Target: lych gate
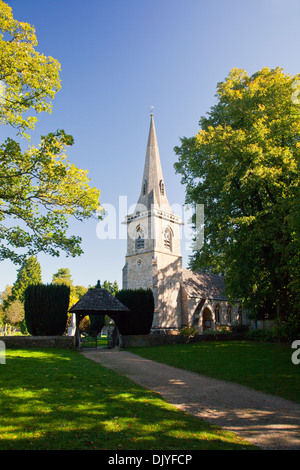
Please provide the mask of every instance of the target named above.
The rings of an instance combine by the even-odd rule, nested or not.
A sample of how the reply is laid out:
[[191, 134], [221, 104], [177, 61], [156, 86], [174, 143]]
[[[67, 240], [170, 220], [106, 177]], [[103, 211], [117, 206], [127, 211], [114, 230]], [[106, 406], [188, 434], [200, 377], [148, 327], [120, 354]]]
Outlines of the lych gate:
[[116, 322], [119, 314], [129, 312], [129, 309], [113, 296], [110, 292], [105, 289], [102, 289], [99, 282], [95, 288], [90, 288], [76, 304], [72, 306], [69, 312], [76, 314], [76, 330], [75, 335], [77, 348], [80, 344], [80, 339], [79, 322], [87, 315], [108, 315]]

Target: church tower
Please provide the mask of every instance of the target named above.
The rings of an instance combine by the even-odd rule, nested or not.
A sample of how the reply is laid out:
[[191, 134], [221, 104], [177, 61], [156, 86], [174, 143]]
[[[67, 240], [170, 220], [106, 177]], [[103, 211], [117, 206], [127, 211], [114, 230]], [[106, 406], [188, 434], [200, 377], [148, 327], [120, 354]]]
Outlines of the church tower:
[[151, 288], [154, 294], [155, 306], [155, 311], [152, 329], [161, 329], [178, 330], [181, 326], [181, 309], [180, 286], [182, 278], [182, 260], [180, 248], [180, 232], [181, 218], [173, 213], [167, 198], [158, 148], [153, 114], [151, 114], [151, 120], [142, 182], [140, 195], [133, 214], [127, 215], [126, 219], [127, 229], [127, 248], [126, 261], [123, 270], [123, 289]]

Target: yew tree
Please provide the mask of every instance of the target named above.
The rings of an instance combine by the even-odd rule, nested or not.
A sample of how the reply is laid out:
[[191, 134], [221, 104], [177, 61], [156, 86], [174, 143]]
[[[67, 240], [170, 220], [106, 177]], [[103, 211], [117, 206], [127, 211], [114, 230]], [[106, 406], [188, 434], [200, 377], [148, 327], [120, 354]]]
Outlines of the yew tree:
[[74, 139], [63, 130], [58, 130], [41, 137], [39, 146], [29, 145], [30, 134], [35, 128], [38, 114], [42, 112], [51, 112], [53, 98], [61, 86], [59, 74], [60, 66], [58, 61], [41, 53], [36, 50], [37, 40], [33, 26], [14, 19], [11, 8], [4, 2], [0, 0], [0, 123], [2, 127], [2, 135], [6, 125], [15, 130], [16, 136], [0, 142], [0, 260], [9, 259], [20, 264], [25, 257], [42, 251], [56, 257], [63, 251], [68, 255], [74, 256], [82, 254], [80, 237], [67, 234], [68, 220], [71, 216], [82, 221], [94, 216], [99, 208], [99, 190], [90, 186], [87, 170], [77, 168], [67, 160], [67, 148], [74, 144]]
[[196, 270], [209, 271], [225, 275], [227, 293], [231, 301], [240, 299], [256, 318], [299, 316], [300, 298], [299, 289], [300, 267], [299, 261], [300, 243], [300, 208], [299, 185], [300, 141], [300, 104], [297, 98], [299, 81], [299, 75], [291, 76], [279, 68], [273, 69], [265, 68], [250, 76], [242, 69], [233, 69], [225, 80], [217, 85], [216, 103], [199, 122], [200, 130], [196, 136], [181, 138], [181, 146], [174, 148], [178, 159], [175, 165], [176, 171], [182, 175], [182, 181], [186, 186], [186, 203], [192, 205], [203, 204], [205, 219], [205, 242], [202, 249], [194, 252], [190, 261], [190, 267]]

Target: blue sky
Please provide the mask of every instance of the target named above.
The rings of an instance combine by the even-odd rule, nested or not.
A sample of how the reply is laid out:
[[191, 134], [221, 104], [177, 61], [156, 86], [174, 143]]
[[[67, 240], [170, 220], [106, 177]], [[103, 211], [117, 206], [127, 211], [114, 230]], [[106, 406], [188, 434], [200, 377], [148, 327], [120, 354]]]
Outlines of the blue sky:
[[[92, 185], [101, 189], [101, 204], [110, 204], [119, 210], [119, 196], [125, 197], [129, 207], [137, 202], [141, 185], [150, 119], [150, 107], [154, 106], [155, 123], [167, 194], [170, 204], [184, 205], [185, 191], [173, 167], [176, 160], [173, 148], [180, 143], [180, 137], [195, 135], [200, 117], [206, 114], [215, 102], [216, 85], [226, 77], [233, 67], [242, 68], [251, 74], [265, 67], [273, 68], [279, 66], [292, 75], [299, 73], [300, 21], [300, 2], [296, 0], [209, 0], [89, 0], [85, 2], [75, 0], [7, 0], [16, 19], [35, 25], [38, 42], [38, 50], [59, 60], [61, 67], [62, 88], [53, 101], [52, 115], [41, 115], [32, 138], [32, 143], [38, 143], [40, 136], [60, 128], [73, 135], [76, 144], [68, 152], [69, 160], [79, 167], [88, 170]], [[100, 279], [121, 282], [127, 242], [118, 232], [115, 239], [100, 240], [96, 235], [97, 221], [82, 222], [70, 221], [70, 233], [82, 236], [84, 254], [76, 258], [39, 256], [44, 283], [51, 282], [52, 276], [60, 267], [69, 267], [76, 285], [93, 285]], [[17, 268], [9, 261], [1, 262], [0, 279], [0, 290], [15, 282]], [[187, 265], [189, 252], [182, 243], [183, 265]], [[1, 142], [9, 130], [3, 126], [0, 130]]]

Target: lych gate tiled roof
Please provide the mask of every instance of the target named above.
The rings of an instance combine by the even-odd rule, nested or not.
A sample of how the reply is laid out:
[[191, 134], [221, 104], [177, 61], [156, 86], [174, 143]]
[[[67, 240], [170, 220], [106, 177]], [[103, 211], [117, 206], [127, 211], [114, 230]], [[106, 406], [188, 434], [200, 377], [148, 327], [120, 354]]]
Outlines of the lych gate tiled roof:
[[221, 300], [227, 300], [227, 298], [224, 294], [224, 290], [225, 286], [224, 281], [224, 277], [218, 275], [207, 273], [192, 271], [187, 269], [183, 269], [183, 279], [182, 283], [189, 297], [203, 298]]
[[130, 310], [113, 296], [110, 292], [105, 289], [99, 288], [95, 288], [90, 288], [75, 305], [73, 305], [69, 311], [73, 313], [99, 314], [103, 314], [127, 312]]

